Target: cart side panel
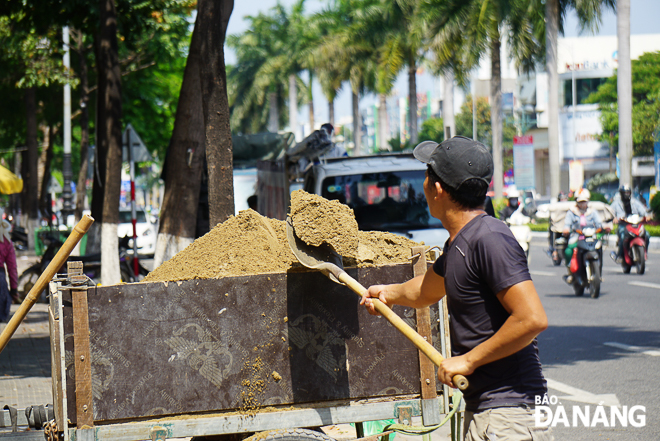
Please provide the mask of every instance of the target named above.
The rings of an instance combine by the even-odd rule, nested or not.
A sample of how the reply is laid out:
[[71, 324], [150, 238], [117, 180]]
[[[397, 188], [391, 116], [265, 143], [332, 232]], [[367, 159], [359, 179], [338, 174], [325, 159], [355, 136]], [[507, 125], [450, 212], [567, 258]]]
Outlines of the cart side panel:
[[[95, 422], [151, 416], [234, 409], [251, 413], [261, 406], [420, 393], [418, 351], [383, 318], [371, 316], [359, 305], [359, 297], [347, 288], [334, 283], [315, 271], [169, 283], [143, 283], [92, 288], [88, 293], [94, 413]], [[364, 284], [402, 282], [411, 278], [412, 270], [408, 264], [348, 271]], [[71, 310], [65, 310], [67, 363], [72, 357]], [[74, 381], [67, 381], [69, 418], [75, 423]], [[414, 309], [395, 307], [395, 311], [414, 327]], [[69, 378], [74, 376], [72, 363], [67, 367]]]

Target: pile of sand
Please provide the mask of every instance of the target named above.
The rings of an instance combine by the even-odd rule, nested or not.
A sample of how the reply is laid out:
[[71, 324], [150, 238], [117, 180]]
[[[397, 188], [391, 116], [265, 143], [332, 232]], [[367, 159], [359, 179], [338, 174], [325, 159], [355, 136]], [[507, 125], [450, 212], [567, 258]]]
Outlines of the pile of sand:
[[[182, 251], [150, 273], [143, 282], [175, 281], [197, 279], [219, 278], [267, 273], [282, 273], [294, 268], [305, 269], [298, 262], [289, 247], [286, 236], [285, 222], [264, 217], [252, 210], [245, 210], [213, 228], [210, 232], [196, 240]], [[410, 247], [421, 245], [404, 237], [384, 232], [370, 232], [358, 231], [357, 237], [356, 257], [344, 259], [344, 266], [376, 266], [409, 262]]]
[[290, 217], [296, 236], [309, 245], [316, 246], [326, 243], [341, 256], [355, 258], [358, 251], [358, 225], [352, 209], [336, 200], [328, 200], [318, 195], [308, 193], [302, 190], [296, 190], [291, 195]]

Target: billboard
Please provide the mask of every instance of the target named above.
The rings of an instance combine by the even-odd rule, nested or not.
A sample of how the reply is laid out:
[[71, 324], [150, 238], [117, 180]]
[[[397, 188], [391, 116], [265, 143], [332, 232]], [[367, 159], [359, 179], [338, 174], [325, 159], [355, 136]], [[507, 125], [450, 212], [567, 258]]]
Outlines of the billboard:
[[560, 112], [559, 119], [561, 133], [560, 140], [560, 153], [562, 158], [569, 159], [602, 158], [609, 158], [609, 149], [607, 144], [603, 143], [598, 139], [602, 132], [602, 127], [600, 119], [601, 112], [597, 109], [597, 105], [593, 105], [595, 108], [591, 110], [577, 110], [575, 113], [575, 121], [573, 118], [573, 113], [569, 111]]
[[533, 137], [529, 135], [527, 136], [514, 136], [513, 147], [514, 173], [514, 178], [516, 187], [522, 190], [535, 188], [535, 165], [534, 152]]

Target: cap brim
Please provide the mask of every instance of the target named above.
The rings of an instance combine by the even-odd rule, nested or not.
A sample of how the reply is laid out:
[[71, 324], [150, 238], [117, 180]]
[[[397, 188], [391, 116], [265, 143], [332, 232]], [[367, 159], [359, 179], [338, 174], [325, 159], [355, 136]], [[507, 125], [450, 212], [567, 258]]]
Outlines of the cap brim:
[[428, 164], [431, 160], [431, 156], [435, 149], [439, 144], [433, 141], [423, 141], [422, 143], [418, 144], [415, 148], [413, 152], [414, 157], [420, 161]]

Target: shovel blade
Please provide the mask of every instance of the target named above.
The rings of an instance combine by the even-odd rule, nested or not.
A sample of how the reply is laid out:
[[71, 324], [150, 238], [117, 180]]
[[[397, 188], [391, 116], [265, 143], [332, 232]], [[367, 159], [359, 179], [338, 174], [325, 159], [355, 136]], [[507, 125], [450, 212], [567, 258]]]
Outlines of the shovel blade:
[[323, 270], [327, 269], [327, 264], [331, 264], [343, 269], [342, 257], [334, 251], [330, 246], [325, 243], [319, 246], [310, 246], [296, 236], [292, 223], [291, 218], [287, 217], [286, 223], [287, 237], [288, 243], [293, 253], [300, 263], [306, 267], [314, 269]]

